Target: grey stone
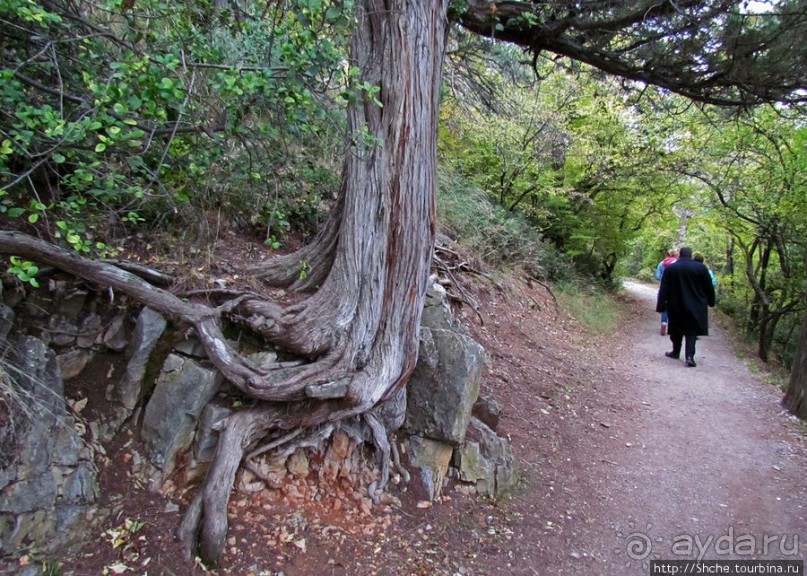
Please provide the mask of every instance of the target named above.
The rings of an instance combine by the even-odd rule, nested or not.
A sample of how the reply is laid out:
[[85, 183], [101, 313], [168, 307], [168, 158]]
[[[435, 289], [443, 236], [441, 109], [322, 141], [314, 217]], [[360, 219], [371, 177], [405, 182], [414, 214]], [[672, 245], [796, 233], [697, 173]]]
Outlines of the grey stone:
[[79, 323], [79, 327], [78, 334], [76, 338], [76, 345], [80, 348], [92, 348], [96, 343], [100, 343], [102, 340], [103, 331], [101, 319], [97, 314], [93, 313], [84, 317]]
[[482, 456], [480, 446], [478, 442], [467, 441], [464, 445], [456, 449], [454, 456], [455, 458], [454, 462], [459, 472], [459, 479], [465, 482], [475, 482], [481, 479], [486, 478], [495, 479], [495, 465]]
[[431, 500], [439, 496], [442, 490], [442, 485], [452, 458], [453, 448], [450, 444], [415, 435], [409, 438], [409, 454], [410, 464], [419, 469], [421, 480]]
[[502, 411], [502, 406], [493, 399], [484, 395], [480, 394], [472, 408], [472, 415], [484, 423], [493, 430], [497, 430]]
[[55, 526], [55, 516], [52, 509], [41, 509], [33, 512], [29, 512], [18, 515], [16, 519], [16, 523], [10, 535], [9, 541], [12, 548], [16, 553], [29, 547], [45, 547], [52, 540], [56, 533]]
[[103, 337], [103, 344], [109, 349], [116, 352], [121, 352], [126, 349], [129, 342], [130, 332], [128, 328], [125, 314], [120, 314], [112, 319]]
[[[57, 491], [53, 476], [50, 470], [43, 470], [43, 463], [31, 463], [31, 465], [24, 465], [19, 468], [19, 480], [10, 484], [3, 492], [3, 497], [0, 501], [0, 511], [15, 514], [29, 513], [37, 510], [44, 506], [52, 506], [56, 498]], [[38, 473], [34, 471], [34, 467], [41, 469]], [[28, 477], [22, 475], [30, 472], [32, 475]]]
[[[91, 527], [83, 520], [90, 512], [90, 505], [97, 500], [98, 490], [95, 470], [88, 458], [88, 451], [75, 428], [75, 423], [66, 406], [62, 373], [56, 355], [43, 341], [32, 336], [23, 335], [10, 338], [7, 360], [13, 367], [14, 378], [7, 382], [17, 390], [13, 397], [19, 406], [14, 407], [14, 418], [5, 422], [0, 431], [5, 439], [12, 439], [16, 448], [14, 453], [2, 454], [0, 513], [0, 550], [10, 555], [53, 551], [58, 555], [62, 543], [78, 541], [87, 535]], [[68, 514], [64, 511], [65, 506], [76, 510]], [[58, 320], [59, 325], [66, 326], [63, 320]]]
[[473, 418], [470, 423], [468, 433], [465, 444], [455, 450], [453, 464], [458, 470], [460, 480], [475, 483], [479, 494], [490, 496], [498, 496], [515, 486], [518, 481], [515, 460], [510, 445], [506, 438], [500, 437], [490, 428], [478, 419]]
[[443, 441], [457, 446], [463, 442], [473, 406], [479, 393], [481, 373], [485, 354], [483, 348], [469, 336], [450, 330], [421, 328], [420, 352], [417, 365], [407, 385], [408, 395], [407, 402], [406, 427], [411, 433]]
[[207, 357], [207, 354], [200, 340], [195, 337], [187, 337], [174, 344], [174, 351], [185, 355], [201, 359]]
[[107, 387], [106, 396], [109, 401], [120, 403], [129, 413], [134, 409], [140, 396], [143, 380], [151, 354], [167, 325], [166, 320], [158, 313], [149, 308], [145, 308], [139, 313], [133, 341], [130, 346], [130, 353], [125, 373], [118, 383], [112, 383]]
[[50, 318], [49, 325], [50, 343], [59, 347], [65, 347], [75, 344], [77, 334], [79, 333], [79, 329], [77, 325], [64, 318], [59, 315], [55, 315]]
[[22, 336], [14, 339], [12, 343], [15, 349], [15, 362], [20, 370], [18, 381], [20, 387], [27, 391], [26, 397], [29, 402], [29, 407], [38, 412], [60, 415], [65, 414], [65, 404], [63, 395], [64, 387], [55, 354], [40, 340], [31, 336]]
[[216, 424], [233, 413], [233, 410], [227, 405], [213, 401], [205, 406], [198, 427], [195, 438], [194, 447], [194, 456], [197, 461], [204, 462], [208, 462], [212, 461], [216, 448], [219, 436], [219, 431], [214, 428]]
[[58, 303], [56, 312], [68, 321], [74, 324], [78, 323], [85, 306], [88, 296], [88, 291], [85, 289], [69, 288], [61, 285], [57, 287], [57, 295]]
[[5, 340], [8, 338], [9, 332], [14, 323], [15, 315], [13, 310], [7, 305], [0, 303], [0, 340]]
[[174, 468], [174, 456], [190, 447], [198, 419], [204, 407], [214, 396], [223, 380], [220, 373], [199, 366], [194, 360], [171, 354], [167, 359], [145, 410], [141, 435], [146, 444], [149, 454], [149, 461], [167, 477]]
[[30, 319], [45, 320], [51, 316], [54, 306], [54, 298], [51, 293], [43, 290], [37, 290], [31, 292], [29, 296], [20, 302], [18, 313], [19, 316], [23, 316]]
[[58, 363], [64, 379], [68, 380], [77, 376], [81, 373], [94, 356], [94, 352], [90, 349], [72, 348], [57, 357]]
[[71, 473], [67, 475], [62, 485], [62, 497], [61, 501], [65, 504], [77, 505], [94, 503], [98, 496], [98, 489], [97, 477], [94, 469], [88, 464], [75, 468]]
[[446, 299], [446, 292], [443, 287], [435, 283], [430, 286], [427, 290], [424, 306], [421, 319], [421, 326], [432, 328], [449, 330], [467, 335], [467, 329], [458, 321], [453, 316]]
[[65, 553], [71, 549], [75, 549], [76, 544], [83, 544], [92, 537], [91, 531], [85, 528], [92, 525], [91, 520], [94, 511], [85, 506], [71, 505], [60, 505], [55, 508], [55, 537], [47, 545], [45, 549], [48, 553], [59, 552]]
[[83, 442], [72, 426], [73, 422], [73, 418], [64, 418], [54, 425], [49, 426], [46, 432], [47, 437], [53, 441], [54, 447], [51, 462], [60, 466], [69, 467], [73, 467], [77, 465], [83, 448]]

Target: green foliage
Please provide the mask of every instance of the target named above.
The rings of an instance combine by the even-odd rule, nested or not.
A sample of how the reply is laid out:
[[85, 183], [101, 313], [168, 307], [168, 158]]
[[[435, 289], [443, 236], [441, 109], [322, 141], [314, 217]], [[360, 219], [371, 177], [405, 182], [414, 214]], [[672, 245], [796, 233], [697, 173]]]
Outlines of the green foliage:
[[802, 121], [772, 109], [760, 109], [742, 118], [704, 125], [697, 135], [698, 141], [708, 143], [695, 148], [696, 162], [709, 193], [708, 216], [703, 219], [704, 228], [722, 240], [714, 263], [723, 274], [720, 293], [722, 299], [735, 316], [758, 341], [758, 353], [766, 361], [770, 351], [777, 351], [786, 363], [792, 358], [800, 317], [807, 304], [803, 290], [807, 227], [807, 178], [804, 171], [807, 155], [804, 145], [807, 133]]
[[[561, 75], [550, 69], [544, 70], [539, 92], [534, 86], [513, 81], [507, 73], [513, 54], [477, 44], [476, 51], [460, 37], [455, 51], [461, 58], [448, 58], [449, 78], [474, 78], [476, 82], [446, 86], [439, 144], [443, 161], [495, 202], [502, 214], [518, 215], [549, 245], [574, 260], [576, 270], [609, 286], [623, 273], [652, 280], [655, 267], [669, 249], [686, 243], [702, 253], [719, 278], [719, 302], [757, 337], [762, 357], [770, 347], [786, 362], [794, 354], [799, 318], [807, 306], [802, 289], [807, 216], [805, 184], [805, 135], [803, 119], [785, 109], [759, 109], [740, 116], [722, 111], [696, 108], [678, 98], [647, 87], [639, 98], [632, 98], [617, 84], [597, 76]], [[499, 235], [493, 233], [477, 249], [503, 255], [513, 248], [507, 241], [498, 249]], [[454, 217], [460, 221], [492, 222], [496, 217]], [[459, 237], [474, 237], [469, 225]], [[460, 203], [458, 214], [471, 210]]]
[[555, 290], [560, 307], [583, 324], [590, 333], [598, 335], [605, 335], [613, 333], [617, 328], [620, 318], [620, 306], [615, 302], [613, 294], [595, 286], [584, 286], [579, 283], [567, 283], [557, 284]]
[[618, 263], [645, 227], [656, 225], [671, 209], [675, 197], [686, 193], [665, 170], [670, 161], [665, 136], [665, 125], [656, 122], [663, 116], [654, 109], [629, 101], [620, 86], [605, 80], [548, 69], [539, 87], [514, 85], [506, 81], [504, 72], [490, 80], [490, 84], [502, 88], [496, 103], [503, 113], [495, 114], [478, 107], [449, 106], [445, 112], [440, 139], [441, 152], [461, 174], [487, 191], [506, 209], [523, 215], [545, 240], [573, 259], [580, 272], [609, 284], [614, 282]]
[[498, 269], [519, 269], [536, 278], [568, 278], [573, 271], [568, 261], [556, 251], [542, 242], [539, 234], [519, 213], [512, 213], [493, 203], [485, 192], [455, 173], [442, 171], [438, 179], [437, 209], [441, 227], [449, 236], [457, 241], [463, 251], [474, 255], [488, 266]]
[[28, 261], [23, 261], [13, 255], [10, 259], [11, 266], [7, 271], [7, 272], [16, 276], [21, 282], [29, 284], [34, 287], [40, 287], [36, 277], [39, 271], [39, 267]]
[[[0, 43], [4, 54], [13, 55], [0, 68], [0, 211], [14, 221], [35, 225], [80, 251], [98, 253], [111, 237], [131, 233], [132, 229], [175, 222], [187, 234], [213, 210], [247, 223], [278, 210], [305, 228], [315, 227], [322, 200], [334, 194], [339, 164], [333, 160], [340, 142], [344, 116], [337, 99], [329, 96], [343, 79], [333, 75], [345, 57], [345, 38], [351, 24], [351, 3], [328, 0], [295, 0], [216, 11], [210, 3], [140, 2], [132, 12], [118, 0], [95, 4], [80, 2], [69, 5], [23, 1], [0, 1], [0, 15], [9, 25]], [[372, 97], [375, 88], [360, 87]]]
[[645, 272], [662, 258], [665, 250], [676, 242], [689, 245], [701, 252], [718, 277], [718, 306], [744, 327], [748, 336], [757, 340], [758, 353], [765, 359], [770, 352], [789, 366], [795, 351], [799, 322], [806, 305], [803, 290], [805, 242], [807, 235], [807, 180], [805, 176], [805, 127], [801, 118], [783, 109], [761, 108], [738, 117], [718, 110], [691, 110], [666, 118], [665, 124], [670, 130], [670, 161], [665, 169], [679, 180], [678, 190], [685, 193], [671, 196], [672, 204], [687, 208], [690, 218], [682, 229], [677, 217], [670, 209], [667, 222], [657, 221], [658, 229], [645, 228], [631, 246], [632, 256], [624, 272], [636, 275]]

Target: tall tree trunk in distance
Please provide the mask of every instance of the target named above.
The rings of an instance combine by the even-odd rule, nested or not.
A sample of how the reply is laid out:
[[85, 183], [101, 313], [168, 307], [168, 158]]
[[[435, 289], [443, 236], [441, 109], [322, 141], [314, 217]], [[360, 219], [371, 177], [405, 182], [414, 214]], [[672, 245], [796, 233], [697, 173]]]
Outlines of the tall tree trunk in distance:
[[[791, 371], [789, 385], [782, 402], [783, 406], [795, 415], [802, 419], [807, 421], [807, 313], [805, 311], [802, 323], [798, 344]], [[802, 302], [807, 302], [807, 277], [806, 275]], [[807, 270], [807, 252], [805, 252], [805, 270]]]

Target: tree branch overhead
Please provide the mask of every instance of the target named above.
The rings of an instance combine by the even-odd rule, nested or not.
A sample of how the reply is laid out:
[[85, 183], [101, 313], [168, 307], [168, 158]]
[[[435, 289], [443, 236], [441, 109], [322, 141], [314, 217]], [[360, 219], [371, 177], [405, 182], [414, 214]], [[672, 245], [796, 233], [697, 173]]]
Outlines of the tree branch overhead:
[[741, 1], [707, 1], [665, 2], [643, 0], [632, 2], [492, 2], [472, 1], [458, 19], [462, 26], [478, 34], [519, 45], [536, 54], [547, 52], [582, 62], [605, 72], [643, 83], [656, 85], [700, 102], [721, 105], [750, 106], [773, 101], [796, 104], [807, 102], [807, 48], [800, 39], [807, 36], [807, 7], [802, 0], [781, 2], [768, 12], [748, 12]]

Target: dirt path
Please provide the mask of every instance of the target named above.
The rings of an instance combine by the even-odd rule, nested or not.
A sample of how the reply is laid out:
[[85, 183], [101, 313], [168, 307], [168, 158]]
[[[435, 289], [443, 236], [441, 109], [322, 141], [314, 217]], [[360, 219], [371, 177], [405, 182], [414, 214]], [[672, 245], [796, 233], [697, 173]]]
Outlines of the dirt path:
[[[733, 352], [723, 329], [713, 320], [711, 337], [700, 339], [697, 356], [698, 368], [692, 369], [661, 355], [671, 347], [669, 339], [655, 336], [659, 317], [652, 313], [656, 288], [629, 282], [626, 287], [651, 314], [638, 313], [619, 355], [629, 377], [625, 383], [625, 398], [633, 398], [637, 417], [623, 420], [623, 428], [618, 439], [628, 450], [617, 448], [611, 458], [615, 463], [610, 501], [605, 518], [617, 522], [618, 536], [624, 536], [625, 555], [637, 567], [629, 573], [646, 573], [637, 560], [686, 558], [680, 554], [697, 535], [705, 545], [705, 558], [742, 557], [750, 551], [747, 540], [739, 541], [742, 534], [756, 540], [757, 558], [787, 558], [799, 544], [798, 559], [807, 551], [807, 468], [803, 442], [798, 443], [798, 426], [781, 411], [779, 390], [762, 383]], [[617, 564], [606, 556], [597, 558], [607, 566]], [[767, 550], [764, 545], [765, 536], [769, 536]], [[694, 557], [702, 554], [696, 547]], [[625, 573], [621, 569], [607, 573]], [[716, 542], [725, 535], [719, 547]]]
[[781, 392], [736, 357], [724, 328], [712, 321], [712, 336], [699, 340], [696, 369], [665, 357], [671, 342], [658, 334], [659, 318], [654, 311], [656, 287], [629, 281], [622, 299], [626, 310], [615, 335], [589, 337], [577, 322], [552, 313], [552, 301], [538, 290], [509, 297], [479, 295], [487, 321], [483, 327], [471, 323], [474, 336], [483, 343], [491, 358], [484, 385], [505, 407], [500, 433], [508, 434], [525, 477], [521, 489], [500, 504], [480, 507], [479, 501], [450, 492], [451, 502], [403, 516], [403, 525], [374, 547], [372, 553], [328, 574], [508, 576], [559, 575], [648, 576], [651, 560], [734, 559], [803, 559], [807, 553], [807, 445], [804, 426], [780, 408]]
[[[735, 357], [723, 328], [713, 321], [711, 337], [699, 339], [696, 369], [662, 355], [671, 346], [668, 338], [658, 335], [658, 315], [653, 312], [656, 287], [628, 281], [626, 303], [630, 312], [611, 341], [589, 350], [598, 368], [551, 409], [564, 413], [557, 422], [558, 449], [547, 453], [535, 443], [524, 457], [528, 473], [525, 491], [510, 503], [524, 518], [511, 526], [515, 555], [503, 564], [491, 562], [486, 570], [498, 569], [510, 574], [557, 574], [648, 575], [652, 559], [804, 558], [807, 553], [807, 464], [803, 426], [781, 411], [781, 393]], [[538, 408], [535, 422], [540, 424], [543, 413]]]

